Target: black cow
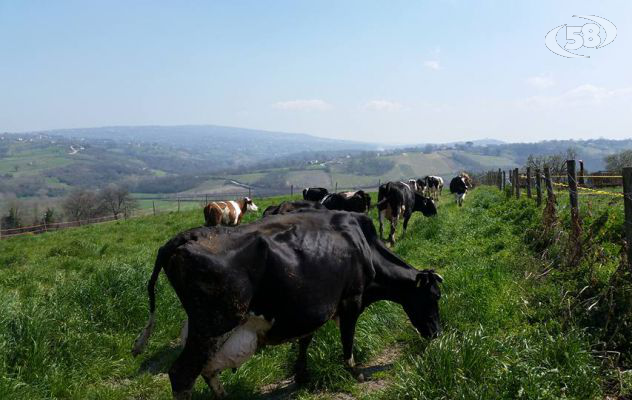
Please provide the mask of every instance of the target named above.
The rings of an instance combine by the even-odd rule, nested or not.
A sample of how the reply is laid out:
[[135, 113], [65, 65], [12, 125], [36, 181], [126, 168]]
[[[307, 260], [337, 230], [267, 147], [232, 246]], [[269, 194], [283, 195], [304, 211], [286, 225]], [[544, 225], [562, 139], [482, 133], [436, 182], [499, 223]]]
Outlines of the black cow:
[[368, 212], [370, 207], [370, 195], [361, 190], [356, 192], [352, 192], [330, 193], [322, 199], [321, 204], [330, 210], [335, 210], [364, 213]]
[[462, 207], [467, 191], [471, 186], [471, 181], [468, 175], [463, 173], [458, 176], [452, 179], [450, 183], [450, 192], [455, 195], [455, 200], [459, 207]]
[[424, 179], [417, 179], [416, 182], [417, 188], [416, 190], [422, 194], [424, 194], [426, 190], [426, 183]]
[[339, 320], [344, 359], [348, 367], [355, 373], [352, 350], [356, 323], [364, 309], [376, 301], [389, 300], [401, 304], [414, 327], [425, 337], [433, 337], [440, 332], [439, 317], [440, 283], [443, 279], [431, 270], [416, 270], [387, 248], [378, 238], [374, 225], [368, 216], [354, 213], [303, 209], [286, 214], [271, 216], [246, 225], [230, 228], [220, 226], [196, 228], [177, 235], [160, 248], [148, 286], [150, 313], [149, 322], [134, 344], [133, 354], [139, 354], [145, 346], [154, 327], [155, 299], [155, 285], [161, 270], [165, 272], [188, 316], [189, 332], [184, 349], [168, 371], [175, 399], [190, 399], [195, 379], [201, 374], [218, 397], [225, 394], [218, 377], [222, 369], [240, 367], [260, 346], [281, 344], [295, 339], [299, 340], [298, 360], [295, 365], [296, 379], [305, 378], [307, 348], [315, 331], [332, 318]]
[[405, 234], [407, 228], [408, 222], [414, 211], [421, 211], [423, 215], [429, 217], [437, 214], [437, 209], [432, 199], [425, 197], [411, 188], [409, 184], [402, 182], [389, 182], [379, 187], [377, 204], [379, 221], [380, 238], [383, 239], [383, 217], [390, 221], [391, 228], [388, 241], [393, 245], [394, 243], [394, 236], [398, 218], [403, 217], [403, 234]]
[[300, 201], [285, 201], [280, 204], [276, 206], [272, 205], [266, 208], [263, 213], [263, 217], [266, 217], [270, 215], [276, 215], [294, 211], [301, 209], [307, 208], [312, 209], [326, 209], [323, 205], [317, 202], [305, 200]]
[[427, 176], [424, 178], [425, 182], [425, 186], [428, 193], [428, 196], [432, 198], [436, 201], [438, 201], [443, 189], [444, 183], [443, 178], [436, 176]]
[[327, 189], [325, 188], [321, 188], [315, 187], [313, 188], [307, 188], [303, 189], [303, 199], [306, 200], [319, 202], [320, 201], [329, 193]]

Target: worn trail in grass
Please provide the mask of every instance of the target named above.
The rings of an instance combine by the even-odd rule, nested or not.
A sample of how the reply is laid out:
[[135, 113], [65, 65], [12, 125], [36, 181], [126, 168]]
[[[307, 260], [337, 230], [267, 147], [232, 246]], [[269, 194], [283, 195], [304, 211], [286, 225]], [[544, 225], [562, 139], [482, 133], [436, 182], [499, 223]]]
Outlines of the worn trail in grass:
[[[417, 268], [436, 268], [445, 278], [441, 306], [444, 334], [433, 342], [419, 338], [399, 306], [385, 302], [375, 304], [360, 317], [354, 353], [359, 364], [373, 367], [372, 382], [357, 384], [343, 366], [338, 330], [332, 322], [320, 329], [309, 352], [308, 367], [312, 380], [302, 388], [277, 386], [290, 378], [297, 349], [291, 344], [263, 349], [235, 373], [227, 371], [221, 377], [232, 398], [446, 398], [599, 398], [600, 380], [587, 343], [581, 332], [569, 327], [563, 328], [554, 312], [543, 301], [559, 291], [550, 282], [528, 278], [541, 268], [522, 244], [521, 234], [538, 215], [533, 205], [505, 201], [498, 192], [477, 188], [461, 210], [444, 197], [437, 218], [428, 219], [416, 214], [409, 226], [408, 236], [397, 243], [395, 251]], [[145, 285], [158, 247], [176, 232], [201, 224], [201, 212], [183, 212], [0, 242], [0, 398], [30, 398], [171, 399], [167, 369], [178, 353], [177, 338], [184, 315], [164, 276], [159, 281], [157, 297], [157, 328], [146, 352], [136, 360], [129, 355], [130, 344], [146, 320], [147, 312]], [[213, 397], [201, 378], [196, 385], [194, 399]], [[260, 202], [261, 209], [281, 199]], [[383, 358], [393, 347], [398, 350], [391, 358]]]

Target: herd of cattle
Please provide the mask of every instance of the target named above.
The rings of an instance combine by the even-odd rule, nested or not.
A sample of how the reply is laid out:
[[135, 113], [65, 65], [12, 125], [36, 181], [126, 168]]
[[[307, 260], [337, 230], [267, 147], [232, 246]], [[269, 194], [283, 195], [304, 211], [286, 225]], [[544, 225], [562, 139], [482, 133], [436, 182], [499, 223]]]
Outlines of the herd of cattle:
[[[388, 240], [393, 245], [397, 219], [403, 219], [404, 234], [412, 213], [419, 210], [425, 217], [437, 214], [436, 204], [443, 189], [443, 178], [430, 176], [423, 179], [412, 179], [407, 182], [389, 182], [379, 186], [377, 203], [372, 206], [370, 196], [363, 191], [330, 194], [325, 188], [306, 188], [301, 201], [290, 201], [266, 208], [261, 219], [249, 224], [239, 225], [246, 211], [256, 211], [257, 207], [248, 197], [238, 201], [209, 203], [204, 209], [206, 225], [178, 234], [159, 249], [148, 287], [150, 318], [135, 342], [131, 353], [138, 356], [146, 346], [155, 324], [155, 286], [160, 273], [164, 270], [188, 317], [180, 336], [185, 348], [168, 371], [174, 399], [190, 399], [194, 382], [200, 374], [219, 398], [226, 394], [218, 377], [222, 370], [239, 367], [261, 347], [297, 340], [299, 348], [294, 370], [296, 382], [305, 381], [307, 349], [316, 330], [332, 319], [339, 325], [345, 364], [360, 381], [364, 378], [356, 369], [352, 351], [356, 324], [361, 313], [372, 303], [385, 299], [400, 304], [416, 329], [425, 338], [440, 334], [439, 307], [441, 276], [432, 270], [417, 270], [384, 245], [382, 224], [385, 217], [390, 223], [391, 231]], [[471, 182], [469, 176], [461, 174], [450, 182], [450, 189], [460, 207]], [[379, 236], [370, 217], [366, 215], [372, 207], [377, 207], [379, 219]]]

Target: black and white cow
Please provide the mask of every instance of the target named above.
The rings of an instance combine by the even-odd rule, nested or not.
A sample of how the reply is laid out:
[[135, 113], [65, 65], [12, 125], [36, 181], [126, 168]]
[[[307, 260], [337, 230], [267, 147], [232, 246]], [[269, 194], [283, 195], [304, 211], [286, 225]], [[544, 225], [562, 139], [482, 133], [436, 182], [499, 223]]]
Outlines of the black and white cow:
[[390, 221], [391, 228], [388, 241], [393, 245], [397, 221], [400, 217], [403, 218], [403, 234], [405, 234], [407, 228], [408, 222], [414, 211], [420, 211], [425, 216], [429, 217], [437, 214], [437, 210], [434, 201], [413, 190], [408, 183], [401, 182], [389, 182], [379, 187], [377, 204], [380, 236], [381, 240], [383, 237], [383, 217]]
[[325, 188], [314, 187], [312, 188], [307, 188], [303, 189], [303, 199], [306, 200], [319, 202], [320, 201], [328, 194], [329, 194], [328, 190]]
[[278, 205], [272, 205], [266, 208], [263, 213], [263, 217], [266, 217], [272, 215], [284, 214], [285, 213], [307, 208], [310, 209], [326, 209], [323, 205], [318, 202], [305, 200], [300, 200], [298, 201], [285, 201]]
[[471, 188], [471, 181], [470, 176], [462, 172], [460, 175], [452, 179], [450, 183], [450, 192], [455, 195], [455, 200], [456, 204], [460, 207], [462, 206], [468, 189]]
[[361, 190], [354, 192], [331, 193], [327, 195], [321, 200], [321, 204], [330, 210], [335, 210], [366, 213], [369, 211], [371, 199], [369, 194]]
[[184, 349], [168, 371], [175, 399], [190, 399], [195, 379], [201, 374], [215, 393], [220, 397], [225, 394], [218, 376], [223, 369], [240, 367], [259, 347], [279, 344], [299, 339], [298, 359], [295, 365], [297, 381], [306, 376], [306, 353], [314, 332], [331, 319], [338, 319], [345, 363], [358, 377], [352, 352], [356, 323], [361, 313], [372, 303], [382, 300], [390, 300], [402, 305], [412, 324], [423, 337], [434, 337], [440, 332], [439, 307], [441, 277], [431, 270], [416, 270], [387, 248], [378, 238], [374, 225], [368, 216], [356, 213], [304, 209], [285, 214], [270, 216], [253, 223], [230, 229], [222, 226], [196, 228], [177, 235], [160, 248], [148, 286], [150, 317], [146, 327], [136, 340], [132, 353], [138, 355], [146, 345], [155, 323], [155, 284], [163, 268], [189, 318], [189, 332]]
[[438, 201], [443, 189], [444, 183], [443, 178], [436, 176], [427, 176], [424, 178], [425, 182], [425, 186], [429, 197], [433, 198], [436, 201]]
[[416, 179], [416, 189], [419, 193], [424, 194], [425, 194], [426, 190], [426, 184], [425, 179]]

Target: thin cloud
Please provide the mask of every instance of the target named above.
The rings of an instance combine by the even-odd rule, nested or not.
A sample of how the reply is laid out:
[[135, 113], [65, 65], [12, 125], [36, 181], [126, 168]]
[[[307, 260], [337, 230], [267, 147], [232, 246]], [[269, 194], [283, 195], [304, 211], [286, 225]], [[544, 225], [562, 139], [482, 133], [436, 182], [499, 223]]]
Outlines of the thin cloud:
[[432, 70], [437, 71], [441, 69], [440, 61], [438, 60], [428, 60], [423, 62], [424, 66]]
[[632, 100], [632, 87], [613, 89], [608, 89], [590, 84], [584, 84], [558, 95], [552, 96], [532, 96], [523, 101], [523, 104], [527, 106], [565, 108], [572, 107], [593, 106], [605, 103], [612, 99], [623, 100]]
[[273, 108], [290, 111], [322, 111], [331, 109], [332, 105], [323, 100], [317, 99], [298, 99], [296, 100], [282, 101], [273, 104]]
[[526, 81], [529, 85], [533, 87], [538, 89], [543, 90], [555, 85], [555, 81], [551, 76], [545, 75], [540, 75], [538, 76], [529, 77]]
[[364, 110], [374, 111], [378, 111], [391, 112], [404, 110], [405, 108], [401, 103], [385, 100], [372, 100], [368, 102], [363, 106]]

